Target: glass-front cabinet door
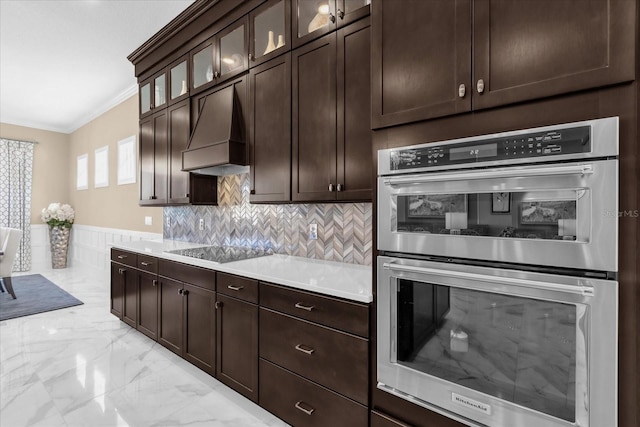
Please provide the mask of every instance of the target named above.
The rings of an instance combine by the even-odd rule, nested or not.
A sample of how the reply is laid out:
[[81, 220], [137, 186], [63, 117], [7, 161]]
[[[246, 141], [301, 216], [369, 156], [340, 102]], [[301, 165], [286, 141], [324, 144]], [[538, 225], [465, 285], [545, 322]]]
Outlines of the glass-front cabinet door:
[[166, 105], [167, 100], [166, 97], [166, 75], [164, 72], [154, 78], [154, 101], [153, 108], [160, 108]]
[[245, 17], [218, 33], [217, 38], [218, 58], [216, 79], [220, 82], [236, 75], [248, 69], [248, 49], [247, 45], [248, 37], [248, 31], [247, 18]]
[[299, 46], [311, 40], [328, 33], [336, 29], [336, 0], [294, 0], [293, 11], [293, 29], [294, 47]]
[[213, 81], [215, 76], [214, 61], [215, 56], [213, 39], [211, 39], [200, 46], [193, 51], [191, 56], [192, 72], [192, 89], [197, 89], [202, 87]]
[[140, 84], [139, 93], [139, 99], [140, 117], [150, 114], [159, 108], [165, 107], [167, 103], [167, 99], [166, 95], [167, 91], [167, 82], [165, 68], [163, 70], [145, 80]]
[[168, 77], [169, 75], [169, 103], [172, 104], [189, 96], [188, 71], [188, 66], [189, 62], [187, 57], [183, 57], [169, 66]]
[[290, 13], [291, 7], [290, 0], [271, 0], [254, 10], [250, 15], [250, 66], [252, 67], [289, 50], [291, 46], [290, 33]]
[[371, 0], [337, 0], [337, 7], [336, 11], [337, 21], [337, 26], [340, 27], [350, 23], [369, 14], [369, 11]]
[[151, 82], [152, 81], [148, 80], [141, 83], [139, 91], [139, 102], [140, 116], [148, 114], [151, 110], [151, 105], [152, 101], [151, 96]]

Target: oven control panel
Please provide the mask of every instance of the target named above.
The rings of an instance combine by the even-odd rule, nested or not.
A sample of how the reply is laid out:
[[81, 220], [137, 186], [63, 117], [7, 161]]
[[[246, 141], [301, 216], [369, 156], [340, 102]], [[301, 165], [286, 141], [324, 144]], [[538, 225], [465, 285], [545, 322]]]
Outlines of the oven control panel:
[[457, 143], [440, 144], [436, 143], [422, 146], [391, 151], [390, 160], [390, 170], [399, 170], [463, 164], [502, 161], [508, 161], [512, 159], [535, 158], [580, 153], [587, 153], [591, 152], [590, 126], [581, 126], [550, 131], [525, 133], [508, 136]]

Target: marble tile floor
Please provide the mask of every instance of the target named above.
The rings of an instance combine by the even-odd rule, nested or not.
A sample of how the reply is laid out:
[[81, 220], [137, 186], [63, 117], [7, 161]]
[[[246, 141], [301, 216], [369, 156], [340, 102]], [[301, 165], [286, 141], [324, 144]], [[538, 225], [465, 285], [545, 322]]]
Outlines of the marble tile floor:
[[84, 305], [0, 322], [0, 427], [111, 426], [115, 427], [180, 426], [286, 426], [285, 423], [155, 342], [123, 323], [109, 312], [109, 274], [81, 265], [59, 270], [32, 271], [24, 274], [40, 273], [82, 301]]

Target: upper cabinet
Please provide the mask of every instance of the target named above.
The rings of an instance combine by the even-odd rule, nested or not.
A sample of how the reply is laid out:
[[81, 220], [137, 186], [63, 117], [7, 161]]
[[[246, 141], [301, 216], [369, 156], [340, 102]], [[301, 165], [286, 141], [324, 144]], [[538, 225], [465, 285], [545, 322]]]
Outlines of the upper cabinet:
[[167, 73], [169, 80], [168, 87], [169, 85], [169, 104], [172, 104], [188, 98], [189, 94], [189, 60], [188, 55], [186, 55], [169, 65]]
[[369, 8], [370, 0], [293, 0], [293, 37], [294, 41], [293, 46], [297, 47], [314, 39], [363, 17], [369, 14]]
[[139, 88], [140, 95], [139, 96], [139, 108], [140, 116], [146, 116], [157, 111], [157, 110], [167, 106], [167, 83], [166, 70], [164, 69], [140, 83]]
[[372, 7], [372, 108], [372, 126], [378, 128], [551, 96], [628, 81], [634, 79], [634, 2], [623, 0], [594, 0], [577, 6], [574, 0], [543, 0], [537, 1], [489, 0], [422, 1], [418, 0], [388, 1], [374, 0]]
[[250, 13], [249, 19], [250, 31], [250, 51], [249, 58], [251, 67], [258, 65], [291, 49], [291, 7], [290, 0], [270, 0], [265, 3]]
[[248, 69], [248, 17], [246, 15], [191, 51], [192, 82], [192, 90], [200, 91], [234, 77]]

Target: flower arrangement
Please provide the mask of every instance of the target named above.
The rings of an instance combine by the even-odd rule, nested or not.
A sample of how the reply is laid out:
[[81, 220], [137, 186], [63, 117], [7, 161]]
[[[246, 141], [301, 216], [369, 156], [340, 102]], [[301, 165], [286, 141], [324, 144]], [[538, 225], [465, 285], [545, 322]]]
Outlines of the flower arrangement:
[[60, 227], [71, 228], [75, 217], [75, 211], [69, 204], [51, 203], [48, 207], [42, 210], [41, 215], [42, 220], [51, 227], [59, 226]]

